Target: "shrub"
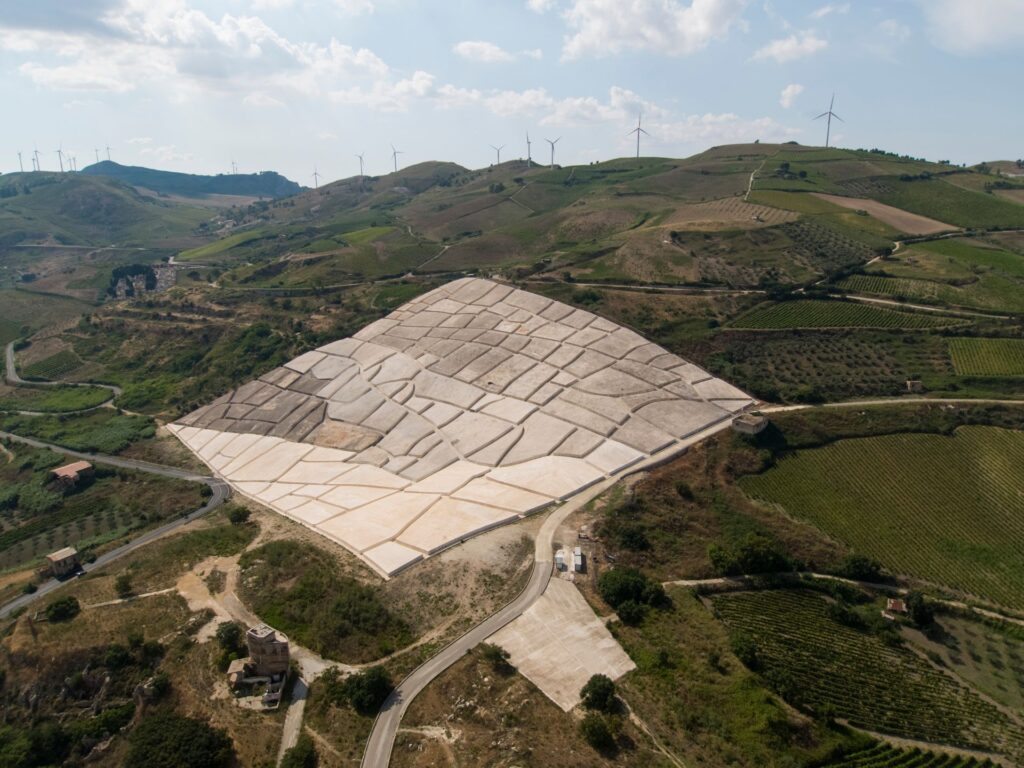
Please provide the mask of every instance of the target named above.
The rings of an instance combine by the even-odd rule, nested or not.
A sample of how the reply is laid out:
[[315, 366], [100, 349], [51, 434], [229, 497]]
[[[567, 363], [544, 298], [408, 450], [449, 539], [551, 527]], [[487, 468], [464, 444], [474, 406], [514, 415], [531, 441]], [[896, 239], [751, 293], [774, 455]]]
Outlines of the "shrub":
[[588, 681], [581, 690], [580, 695], [585, 708], [607, 712], [613, 711], [616, 701], [616, 688], [614, 682], [604, 674], [594, 674]]
[[787, 556], [776, 549], [774, 542], [767, 538], [756, 534], [749, 534], [738, 547], [731, 549], [714, 544], [709, 547], [708, 555], [713, 567], [718, 574], [728, 576], [787, 572], [793, 571], [793, 563]]
[[237, 505], [231, 505], [227, 512], [228, 519], [233, 524], [238, 525], [246, 523], [250, 517], [250, 512], [247, 508]]
[[131, 575], [127, 572], [123, 572], [116, 577], [114, 584], [115, 591], [118, 597], [122, 599], [129, 597], [132, 593]]
[[500, 646], [492, 643], [482, 643], [480, 646], [481, 657], [490, 664], [495, 671], [503, 673], [509, 673], [515, 669], [509, 662], [510, 655], [508, 651]]
[[332, 667], [322, 674], [317, 684], [326, 700], [334, 706], [349, 705], [361, 714], [369, 716], [376, 714], [393, 688], [389, 677], [384, 667], [376, 666], [343, 678], [337, 668]]
[[610, 752], [615, 746], [614, 737], [605, 720], [601, 715], [594, 713], [588, 713], [580, 723], [580, 733], [589, 745], [599, 752]]
[[760, 666], [757, 643], [753, 638], [745, 634], [737, 634], [730, 637], [731, 647], [734, 654], [749, 670], [757, 671]]
[[129, 750], [124, 762], [125, 768], [227, 768], [234, 762], [232, 742], [223, 730], [213, 728], [203, 721], [170, 713], [158, 713], [145, 718], [132, 732], [129, 738]]
[[916, 591], [911, 591], [907, 596], [905, 601], [908, 614], [911, 620], [916, 625], [923, 628], [932, 625], [934, 618], [934, 610], [932, 605], [927, 602], [923, 594]]
[[642, 602], [643, 591], [647, 584], [647, 578], [639, 571], [632, 568], [617, 568], [603, 572], [598, 579], [598, 589], [603, 599], [611, 606], [617, 608], [629, 599], [638, 603]]
[[244, 635], [241, 625], [238, 622], [231, 621], [220, 624], [217, 628], [216, 633], [216, 639], [224, 650], [230, 652], [238, 652], [246, 650], [243, 634]]
[[307, 733], [302, 733], [296, 744], [285, 752], [278, 768], [317, 768], [319, 762], [317, 753], [311, 737]]
[[846, 557], [841, 563], [838, 570], [840, 575], [853, 580], [877, 583], [882, 580], [882, 567], [878, 562], [864, 555], [853, 554]]
[[635, 626], [641, 623], [646, 615], [646, 606], [639, 603], [634, 600], [630, 599], [619, 604], [616, 609], [617, 617], [625, 624], [631, 626]]
[[45, 614], [48, 620], [53, 622], [69, 621], [79, 614], [81, 609], [78, 601], [75, 597], [69, 596], [54, 601], [48, 604], [45, 610]]

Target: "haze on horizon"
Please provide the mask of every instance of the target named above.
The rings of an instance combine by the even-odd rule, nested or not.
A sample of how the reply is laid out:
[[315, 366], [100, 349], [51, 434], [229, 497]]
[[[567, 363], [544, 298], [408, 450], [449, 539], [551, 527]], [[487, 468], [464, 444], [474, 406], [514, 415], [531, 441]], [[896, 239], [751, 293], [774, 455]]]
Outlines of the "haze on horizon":
[[207, 173], [276, 170], [308, 186], [315, 166], [324, 181], [357, 174], [356, 153], [364, 151], [368, 175], [391, 171], [391, 143], [403, 151], [399, 165], [442, 159], [477, 168], [495, 161], [492, 145], [504, 145], [502, 160], [525, 157], [528, 130], [535, 160], [549, 159], [548, 138], [560, 137], [555, 161], [566, 165], [632, 154], [637, 113], [644, 113], [644, 155], [686, 156], [717, 144], [756, 140], [823, 144], [824, 121], [812, 122], [836, 91], [834, 145], [882, 149], [960, 163], [1019, 158], [1024, 109], [1014, 97], [1024, 52], [1024, 4], [1018, 0], [912, 0], [902, 3], [709, 0], [520, 0], [455, 8], [413, 0], [82, 0], [70, 6], [57, 0], [17, 1], [0, 6], [0, 98], [16, 117], [0, 124], [0, 171], [17, 171], [19, 149], [29, 170], [29, 153], [38, 146], [43, 170], [56, 170], [58, 146], [76, 156], [79, 169], [107, 155], [124, 164]]

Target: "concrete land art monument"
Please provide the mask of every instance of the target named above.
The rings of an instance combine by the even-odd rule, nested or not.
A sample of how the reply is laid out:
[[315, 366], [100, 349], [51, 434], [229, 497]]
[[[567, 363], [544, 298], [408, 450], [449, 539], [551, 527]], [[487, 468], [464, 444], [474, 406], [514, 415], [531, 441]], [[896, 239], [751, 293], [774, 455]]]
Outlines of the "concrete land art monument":
[[311, 351], [213, 401], [170, 425], [171, 431], [233, 488], [346, 547], [385, 577], [464, 539], [561, 501], [752, 405], [750, 396], [633, 332], [586, 311], [482, 278], [456, 280], [419, 297], [353, 335]]

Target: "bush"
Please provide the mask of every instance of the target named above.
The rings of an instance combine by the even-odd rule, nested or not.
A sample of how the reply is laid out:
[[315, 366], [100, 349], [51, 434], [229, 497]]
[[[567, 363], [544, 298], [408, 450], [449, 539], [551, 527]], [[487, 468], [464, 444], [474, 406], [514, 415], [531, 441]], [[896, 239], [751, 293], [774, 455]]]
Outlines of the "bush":
[[852, 580], [876, 583], [882, 581], [882, 567], [878, 562], [864, 555], [853, 554], [846, 557], [841, 563], [838, 570], [839, 575]]
[[115, 591], [118, 597], [122, 599], [129, 597], [132, 593], [131, 575], [127, 572], [123, 572], [116, 577], [114, 584]]
[[907, 596], [905, 602], [908, 614], [911, 620], [917, 627], [924, 628], [929, 626], [933, 623], [934, 617], [934, 610], [932, 605], [927, 602], [923, 594], [916, 591], [912, 591]]
[[584, 708], [608, 712], [612, 712], [616, 703], [616, 688], [614, 682], [604, 674], [594, 674], [581, 690], [580, 694]]
[[231, 621], [220, 624], [217, 628], [215, 636], [218, 642], [225, 651], [230, 652], [239, 652], [247, 650], [244, 640], [244, 633], [241, 626], [238, 622]]
[[598, 580], [598, 590], [604, 600], [615, 609], [624, 623], [631, 624], [639, 623], [643, 618], [646, 606], [661, 607], [667, 605], [668, 598], [661, 584], [652, 580], [638, 570], [626, 567], [603, 572]]
[[793, 563], [787, 556], [776, 549], [774, 542], [767, 538], [756, 534], [749, 534], [737, 548], [731, 549], [714, 544], [709, 547], [708, 554], [712, 566], [719, 575], [730, 576], [790, 572], [794, 569]]
[[589, 745], [599, 752], [609, 752], [615, 748], [615, 739], [605, 720], [601, 715], [594, 713], [588, 713], [579, 725], [580, 733]]
[[74, 597], [70, 596], [53, 601], [46, 606], [45, 613], [47, 619], [52, 622], [69, 621], [79, 614], [81, 609], [78, 600]]
[[285, 752], [278, 768], [317, 768], [319, 762], [317, 753], [311, 737], [307, 733], [302, 733], [296, 744]]
[[123, 765], [127, 768], [227, 768], [234, 762], [234, 754], [231, 740], [223, 730], [213, 728], [203, 721], [170, 713], [158, 713], [143, 719], [132, 732], [129, 738], [129, 749]]
[[247, 508], [237, 505], [231, 505], [227, 512], [227, 517], [232, 524], [238, 525], [246, 523], [250, 517], [250, 512]]
[[505, 674], [514, 671], [515, 668], [509, 662], [510, 655], [508, 651], [500, 646], [492, 643], [482, 643], [480, 646], [481, 657], [490, 664], [495, 671]]
[[317, 683], [325, 699], [334, 706], [349, 705], [362, 715], [371, 716], [376, 714], [393, 688], [389, 677], [384, 667], [376, 666], [343, 678], [337, 668], [331, 667], [323, 673]]
[[646, 606], [645, 606], [631, 599], [620, 603], [616, 610], [619, 619], [625, 624], [631, 626], [639, 625], [643, 620], [646, 614]]
[[734, 655], [749, 669], [756, 672], [760, 667], [760, 662], [757, 644], [753, 638], [745, 634], [736, 634], [730, 638], [731, 646]]

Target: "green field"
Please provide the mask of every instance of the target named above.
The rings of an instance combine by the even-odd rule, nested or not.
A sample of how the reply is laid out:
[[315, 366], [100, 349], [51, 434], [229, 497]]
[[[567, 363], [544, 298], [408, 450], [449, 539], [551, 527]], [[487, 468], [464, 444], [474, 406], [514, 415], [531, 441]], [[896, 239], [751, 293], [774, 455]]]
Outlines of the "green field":
[[795, 452], [762, 474], [741, 478], [740, 485], [750, 497], [782, 506], [790, 515], [809, 521], [854, 550], [878, 559], [888, 570], [939, 584], [1013, 608], [1024, 608], [1024, 517], [1021, 513], [1021, 498], [1024, 493], [1024, 432], [976, 426], [959, 427], [952, 437], [924, 434], [904, 434], [838, 441], [825, 447]]
[[854, 274], [840, 281], [837, 286], [843, 290], [855, 293], [867, 293], [880, 295], [918, 299], [939, 299], [948, 287], [934, 281], [903, 278], [893, 278], [875, 275]]
[[149, 417], [122, 414], [113, 409], [103, 408], [82, 414], [33, 416], [0, 415], [0, 430], [53, 443], [79, 451], [113, 454], [119, 452], [134, 442], [154, 436], [155, 424]]
[[52, 413], [63, 413], [94, 408], [111, 399], [112, 393], [107, 389], [87, 386], [37, 387], [28, 386], [15, 388], [0, 386], [0, 411], [28, 411]]
[[730, 326], [739, 329], [771, 330], [797, 328], [846, 328], [925, 329], [963, 325], [965, 321], [939, 315], [895, 311], [851, 302], [812, 300], [796, 300], [761, 306], [734, 321]]
[[894, 179], [882, 192], [871, 196], [881, 202], [944, 222], [967, 228], [1024, 228], [1024, 207], [991, 195], [967, 190], [940, 180], [924, 180], [905, 182]]
[[752, 640], [761, 674], [796, 705], [815, 710], [831, 704], [838, 717], [846, 719], [855, 727], [941, 744], [1002, 752], [1018, 757], [1024, 755], [1024, 729], [966, 685], [960, 684], [917, 654], [901, 646], [889, 644], [878, 635], [842, 624], [829, 617], [829, 603], [820, 593], [778, 590], [728, 594], [713, 599], [714, 608], [734, 636]]
[[949, 342], [949, 351], [956, 371], [959, 375], [970, 376], [1024, 376], [1024, 340], [1018, 339], [952, 338]]
[[880, 742], [874, 746], [847, 754], [841, 759], [829, 763], [822, 768], [996, 768], [997, 764], [987, 759], [954, 755], [917, 749], [900, 749], [889, 744]]

